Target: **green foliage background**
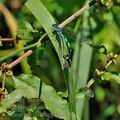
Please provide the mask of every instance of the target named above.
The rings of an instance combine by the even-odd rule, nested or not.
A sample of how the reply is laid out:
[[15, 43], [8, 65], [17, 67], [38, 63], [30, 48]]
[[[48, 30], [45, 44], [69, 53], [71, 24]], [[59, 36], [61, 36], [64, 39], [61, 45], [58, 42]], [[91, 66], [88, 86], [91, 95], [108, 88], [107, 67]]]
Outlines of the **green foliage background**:
[[[44, 37], [42, 46], [37, 48], [31, 48], [35, 51], [28, 59], [28, 63], [33, 74], [39, 78], [35, 78], [31, 79], [34, 80], [39, 84], [41, 79], [45, 83], [43, 88], [43, 92], [41, 98], [47, 108], [55, 117], [50, 119], [68, 119], [69, 116], [67, 100], [63, 100], [60, 96], [66, 98], [65, 95], [66, 86], [63, 72], [62, 71], [60, 63], [59, 58], [54, 48], [52, 43], [48, 37]], [[103, 5], [94, 5], [91, 9], [87, 11], [81, 16], [65, 27], [67, 35], [72, 42], [77, 41], [84, 42], [86, 39], [96, 46], [100, 45], [104, 45], [108, 53], [112, 52], [119, 53], [120, 39], [120, 5], [119, 7], [120, 1], [118, 0], [114, 0], [115, 4], [109, 8]], [[113, 72], [120, 73], [120, 58], [118, 55], [117, 63], [110, 65], [107, 69], [108, 73], [105, 74], [100, 80], [96, 79], [94, 84], [92, 88], [94, 92], [95, 97], [89, 100], [89, 107], [86, 111], [87, 106], [87, 101], [81, 108], [77, 108], [78, 112], [83, 107], [84, 111], [81, 116], [82, 116], [82, 120], [120, 120], [120, 96], [119, 92], [120, 88], [120, 76], [114, 76], [109, 72]], [[74, 54], [73, 65], [74, 67], [78, 66], [78, 70], [71, 72], [77, 77], [78, 81], [76, 86], [81, 88], [86, 86], [86, 82], [92, 78], [93, 78], [95, 69], [103, 70], [103, 69], [107, 62], [107, 57], [103, 54], [99, 54], [95, 48], [92, 48], [86, 45], [82, 45], [78, 42], [75, 43], [78, 43], [72, 46], [78, 51]], [[15, 8], [11, 1], [5, 0], [0, 2], [5, 4], [14, 16], [18, 23], [18, 34], [23, 30], [21, 29], [26, 29], [25, 24], [21, 24], [25, 21], [28, 21], [32, 26], [35, 31], [25, 31], [24, 38], [32, 37], [32, 40], [24, 40], [25, 42], [24, 46], [30, 45], [35, 43], [45, 32], [45, 27], [39, 22], [28, 8], [24, 6], [25, 0], [19, 0], [18, 8]], [[21, 65], [17, 65], [13, 70], [14, 75], [20, 75], [19, 77], [17, 78], [10, 78], [12, 82], [16, 83], [16, 86], [12, 86], [9, 78], [6, 86], [9, 93], [14, 89], [16, 89], [13, 93], [9, 94], [7, 98], [3, 102], [5, 108], [19, 99], [22, 95], [27, 98], [31, 99], [36, 97], [40, 93], [36, 93], [39, 91], [39, 86], [35, 87], [33, 83], [29, 82], [30, 75], [23, 75], [22, 77], [21, 73], [26, 73]], [[85, 0], [41, 0], [42, 2], [51, 14], [56, 22], [59, 24], [60, 23], [79, 9], [85, 4]], [[12, 37], [9, 28], [5, 21], [4, 16], [0, 12], [0, 37]], [[2, 46], [0, 48], [0, 59], [8, 54], [12, 48], [14, 49], [14, 42], [2, 42]], [[24, 118], [25, 120], [29, 120], [32, 113], [36, 112], [38, 108], [42, 111], [39, 107], [33, 105], [30, 110], [34, 110], [32, 112], [28, 112]], [[9, 63], [16, 59], [19, 56], [17, 55], [6, 60]], [[16, 99], [9, 101], [9, 97], [17, 95], [18, 93], [19, 95]], [[22, 86], [25, 76], [28, 80], [25, 85]], [[11, 118], [5, 118], [1, 112], [0, 119], [13, 119]], [[80, 58], [79, 64], [75, 62], [78, 57]], [[18, 84], [23, 87], [21, 89], [17, 86], [19, 81], [23, 80]], [[43, 13], [39, 13], [39, 15], [45, 17]], [[27, 87], [26, 92], [28, 93], [24, 93], [24, 89]], [[30, 96], [32, 91], [35, 96]], [[58, 96], [56, 92], [61, 91]], [[60, 111], [55, 110], [57, 106]], [[36, 119], [43, 119], [42, 117]], [[81, 47], [80, 53], [78, 52]], [[30, 68], [26, 68], [27, 71]], [[52, 103], [55, 106], [51, 106]], [[45, 107], [44, 109], [45, 113], [46, 111]], [[7, 114], [13, 114], [8, 112]], [[49, 118], [43, 118], [48, 120]], [[79, 98], [83, 101], [85, 100]], [[16, 112], [20, 112], [19, 110]], [[23, 111], [20, 113], [24, 113]], [[16, 1], [18, 0], [11, 0]], [[64, 111], [61, 110], [64, 109]]]

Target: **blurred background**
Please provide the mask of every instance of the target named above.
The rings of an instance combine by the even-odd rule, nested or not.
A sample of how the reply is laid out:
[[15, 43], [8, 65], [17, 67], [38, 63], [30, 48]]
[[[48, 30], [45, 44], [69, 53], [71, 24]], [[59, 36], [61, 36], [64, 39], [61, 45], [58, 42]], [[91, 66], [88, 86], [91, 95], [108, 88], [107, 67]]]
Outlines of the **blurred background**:
[[[24, 5], [27, 0], [0, 0], [0, 38], [9, 37], [15, 37], [15, 33], [25, 26], [20, 24], [24, 21], [28, 21], [32, 25], [34, 29], [36, 29], [41, 32], [38, 36], [36, 33], [33, 41], [26, 40], [24, 44], [24, 40], [18, 41], [18, 43], [11, 41], [0, 41], [0, 58], [5, 56], [14, 51], [32, 43], [34, 43], [41, 37], [44, 32], [43, 28], [41, 26], [38, 22]], [[89, 35], [92, 40], [92, 44], [96, 45], [104, 45], [108, 52], [119, 53], [120, 43], [120, 0], [115, 0], [115, 4], [111, 8], [107, 9], [104, 5], [97, 5], [93, 7], [89, 10], [89, 19], [91, 24], [86, 27], [89, 31]], [[46, 37], [43, 46], [37, 49], [32, 49], [36, 51], [28, 58], [30, 59], [24, 61], [20, 64], [13, 68], [14, 75], [18, 75], [22, 73], [27, 73], [31, 74], [32, 73], [39, 77], [43, 79], [45, 83], [52, 85], [56, 90], [61, 91], [65, 91], [65, 84], [64, 79], [58, 58], [56, 53], [48, 37]], [[94, 98], [90, 99], [90, 120], [120, 120], [120, 85], [114, 82], [96, 81], [93, 87], [93, 89], [95, 96]], [[85, 0], [41, 0], [45, 5], [54, 18], [58, 24], [60, 23], [79, 9], [85, 4]], [[93, 75], [93, 70], [96, 68], [102, 69], [105, 65], [107, 61], [107, 57], [103, 54], [99, 54], [94, 50], [92, 57], [90, 76], [90, 79]], [[81, 27], [84, 22], [82, 22], [84, 17], [82, 16], [75, 20], [66, 27], [66, 33], [70, 38], [71, 40], [75, 41], [76, 29], [77, 24], [79, 24], [79, 28], [77, 30], [78, 33], [81, 29]], [[120, 57], [118, 57], [116, 64], [111, 65], [108, 69], [108, 71], [120, 72]], [[14, 57], [7, 59], [7, 63], [11, 62], [23, 53], [21, 53]]]

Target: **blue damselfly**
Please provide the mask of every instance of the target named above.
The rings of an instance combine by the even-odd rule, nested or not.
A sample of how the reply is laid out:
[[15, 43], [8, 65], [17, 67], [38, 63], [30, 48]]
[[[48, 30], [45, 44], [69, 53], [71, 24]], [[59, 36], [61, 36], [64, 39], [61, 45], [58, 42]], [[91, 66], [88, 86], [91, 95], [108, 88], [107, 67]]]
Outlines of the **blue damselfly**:
[[61, 51], [63, 62], [63, 67], [65, 68], [69, 68], [70, 65], [71, 67], [71, 55], [72, 51], [69, 41], [68, 41], [66, 36], [64, 35], [62, 31], [57, 25], [58, 24], [53, 24], [52, 28], [53, 26], [53, 34], [55, 35], [56, 39], [57, 40], [59, 45], [61, 49]]

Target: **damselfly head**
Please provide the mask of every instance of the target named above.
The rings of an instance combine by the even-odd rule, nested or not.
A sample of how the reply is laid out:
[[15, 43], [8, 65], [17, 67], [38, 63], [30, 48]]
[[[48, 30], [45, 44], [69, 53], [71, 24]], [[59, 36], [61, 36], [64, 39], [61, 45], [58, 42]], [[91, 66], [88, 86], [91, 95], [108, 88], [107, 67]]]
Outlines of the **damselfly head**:
[[57, 28], [59, 26], [56, 24], [52, 24], [53, 29], [54, 28]]
[[54, 35], [56, 32], [61, 32], [61, 30], [58, 26], [57, 24], [53, 24], [52, 26], [53, 32]]

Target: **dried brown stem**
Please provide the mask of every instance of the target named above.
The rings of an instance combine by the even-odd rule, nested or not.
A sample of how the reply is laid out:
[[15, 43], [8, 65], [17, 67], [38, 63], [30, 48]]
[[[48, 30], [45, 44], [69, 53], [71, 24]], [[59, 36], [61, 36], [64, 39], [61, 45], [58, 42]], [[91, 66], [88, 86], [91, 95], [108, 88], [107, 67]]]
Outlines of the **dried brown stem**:
[[17, 59], [11, 63], [9, 64], [9, 68], [11, 68], [15, 66], [21, 62], [22, 60], [23, 62], [23, 58], [24, 59], [33, 53], [33, 51], [32, 50], [28, 50], [28, 51]]
[[72, 21], [79, 16], [86, 10], [90, 8], [89, 4], [87, 4], [84, 6], [79, 10], [71, 16], [65, 20], [57, 27], [61, 28], [65, 27], [64, 26], [68, 24]]
[[15, 41], [17, 39], [15, 38], [0, 38], [0, 41]]

